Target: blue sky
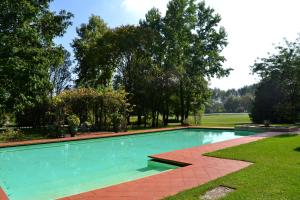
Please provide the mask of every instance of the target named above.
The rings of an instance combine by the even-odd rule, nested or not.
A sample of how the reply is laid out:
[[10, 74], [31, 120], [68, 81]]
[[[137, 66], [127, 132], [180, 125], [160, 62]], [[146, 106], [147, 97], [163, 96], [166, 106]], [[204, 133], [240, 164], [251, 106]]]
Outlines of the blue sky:
[[66, 34], [62, 38], [58, 38], [56, 41], [64, 45], [69, 50], [73, 50], [69, 47], [69, 43], [76, 37], [76, 27], [80, 26], [80, 24], [87, 22], [89, 17], [93, 14], [98, 15], [111, 27], [115, 27], [120, 25], [125, 24], [137, 23], [137, 20], [135, 16], [127, 12], [122, 6], [122, 0], [83, 0], [85, 1], [79, 0], [56, 0], [50, 4], [51, 9], [58, 12], [63, 9], [64, 9], [74, 14], [74, 18], [72, 19], [73, 25], [69, 27]]
[[[206, 0], [207, 4], [212, 7], [221, 15], [222, 19], [221, 25], [224, 26], [228, 34], [228, 40], [229, 44], [225, 49], [223, 53], [227, 59], [223, 66], [233, 68], [234, 70], [229, 77], [221, 79], [212, 79], [210, 82], [210, 87], [218, 87], [222, 89], [237, 88], [257, 82], [258, 78], [250, 74], [249, 66], [253, 64], [258, 57], [263, 57], [274, 48], [274, 44], [282, 42], [284, 37], [290, 40], [294, 40], [300, 31], [300, 12], [298, 11], [300, 4], [300, 0]], [[136, 24], [145, 14], [150, 8], [155, 7], [159, 8], [164, 15], [166, 7], [169, 0], [55, 0], [51, 4], [51, 9], [57, 11], [64, 9], [73, 13], [76, 16], [72, 19], [73, 25], [67, 31], [63, 38], [58, 38], [56, 42], [64, 45], [70, 52], [72, 50], [69, 45], [76, 36], [76, 27], [82, 23], [86, 23], [90, 15], [93, 14], [101, 16], [110, 27], [115, 27], [124, 24]]]

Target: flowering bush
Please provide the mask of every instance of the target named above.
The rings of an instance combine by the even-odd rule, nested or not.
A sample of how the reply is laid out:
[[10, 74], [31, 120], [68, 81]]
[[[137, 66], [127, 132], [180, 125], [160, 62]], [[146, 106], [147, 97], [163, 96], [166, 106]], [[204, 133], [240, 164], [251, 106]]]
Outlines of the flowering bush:
[[80, 88], [78, 89], [68, 90], [55, 97], [54, 102], [55, 110], [56, 114], [55, 115], [57, 119], [61, 123], [63, 123], [67, 116], [71, 114], [76, 114], [82, 122], [90, 122], [92, 127], [97, 130], [113, 130], [119, 127], [122, 129], [126, 129], [123, 123], [121, 127], [116, 124], [126, 121], [126, 115], [129, 110], [129, 105], [126, 98], [127, 94], [122, 90], [98, 89], [100, 90], [89, 88]]
[[0, 139], [4, 141], [10, 142], [19, 141], [23, 140], [25, 137], [24, 133], [20, 130], [6, 129], [8, 130], [4, 131], [1, 135], [0, 133]]

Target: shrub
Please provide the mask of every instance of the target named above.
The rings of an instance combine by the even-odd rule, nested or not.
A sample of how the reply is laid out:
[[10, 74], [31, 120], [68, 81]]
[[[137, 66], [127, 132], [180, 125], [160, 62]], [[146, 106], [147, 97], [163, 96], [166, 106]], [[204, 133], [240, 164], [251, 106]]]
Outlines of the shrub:
[[112, 114], [111, 113], [111, 117], [113, 128], [114, 131], [117, 132], [121, 129], [122, 115], [117, 112], [116, 112]]
[[90, 122], [86, 121], [80, 125], [80, 131], [83, 132], [89, 132], [92, 126], [92, 124]]
[[66, 131], [63, 127], [56, 125], [49, 125], [47, 128], [47, 137], [50, 138], [61, 138], [65, 137]]
[[11, 142], [20, 141], [24, 140], [25, 136], [23, 132], [20, 130], [7, 129], [7, 130], [3, 132], [0, 136], [0, 139], [4, 141]]
[[80, 124], [80, 120], [78, 116], [74, 114], [67, 117], [68, 126], [69, 125], [71, 127], [78, 128]]
[[[99, 89], [85, 88], [79, 88], [65, 91], [59, 95], [55, 97], [54, 101], [56, 116], [61, 121], [67, 116], [71, 114], [76, 114], [82, 122], [89, 121], [92, 127], [96, 130], [110, 130], [116, 128], [116, 123], [121, 123], [121, 129], [127, 128], [124, 123], [129, 106], [127, 102], [126, 94], [124, 90]], [[118, 113], [119, 116], [115, 116], [111, 113]]]

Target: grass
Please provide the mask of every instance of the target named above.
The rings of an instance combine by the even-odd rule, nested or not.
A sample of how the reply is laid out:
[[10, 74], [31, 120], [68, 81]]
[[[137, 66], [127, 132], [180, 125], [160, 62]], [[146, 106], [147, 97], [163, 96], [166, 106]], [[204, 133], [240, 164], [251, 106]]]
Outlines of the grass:
[[[219, 114], [207, 114], [202, 116], [201, 122], [201, 126], [206, 127], [234, 127], [236, 123], [237, 124], [251, 123], [251, 121], [248, 113], [237, 113], [231, 114], [225, 113], [221, 113]], [[137, 121], [137, 117], [136, 116], [132, 116], [130, 119], [131, 122], [135, 122]], [[190, 119], [190, 123], [193, 124], [194, 120], [192, 115], [188, 118]], [[173, 124], [169, 124], [172, 126], [180, 125], [180, 123], [175, 123]]]
[[251, 123], [251, 121], [248, 114], [244, 113], [240, 113], [236, 114], [216, 114], [204, 115], [202, 118], [201, 122], [201, 126], [210, 127], [234, 127], [235, 124], [247, 123]]
[[230, 148], [207, 154], [210, 156], [231, 159], [249, 161], [254, 163], [253, 165], [238, 172], [228, 175], [206, 184], [180, 193], [172, 197], [166, 198], [166, 200], [199, 200], [199, 196], [209, 190], [220, 185], [228, 186], [237, 189], [221, 200], [300, 200], [300, 136], [291, 135], [289, 136], [281, 136], [270, 138], [252, 143]]

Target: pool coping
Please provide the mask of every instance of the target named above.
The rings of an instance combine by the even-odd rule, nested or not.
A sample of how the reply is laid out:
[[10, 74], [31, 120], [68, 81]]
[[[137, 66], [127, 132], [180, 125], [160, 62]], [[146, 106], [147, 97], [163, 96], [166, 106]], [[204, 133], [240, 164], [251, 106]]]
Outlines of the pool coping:
[[[117, 137], [133, 135], [143, 134], [159, 132], [175, 130], [186, 129], [190, 128], [191, 127], [186, 126], [177, 126], [179, 127], [164, 128], [160, 128], [143, 130], [139, 130], [127, 132], [120, 132], [116, 133], [112, 132], [97, 132], [85, 134], [84, 133], [75, 137], [62, 138], [48, 139], [33, 140], [14, 142], [8, 142], [0, 143], [0, 149], [3, 148], [14, 147], [21, 146], [25, 146], [43, 144], [58, 143], [63, 142], [78, 141], [83, 140], [87, 140], [101, 138]], [[216, 128], [211, 128], [214, 129], [218, 129]], [[195, 128], [196, 127], [192, 127], [191, 128]], [[202, 129], [207, 129], [205, 128], [204, 128]]]
[[178, 127], [162, 128], [147, 129], [145, 130], [139, 130], [127, 132], [120, 132], [116, 133], [112, 132], [96, 132], [84, 134], [84, 133], [75, 137], [62, 138], [48, 139], [33, 140], [14, 142], [8, 142], [0, 143], [0, 149], [3, 148], [22, 146], [36, 145], [41, 144], [47, 144], [54, 143], [67, 142], [74, 141], [87, 140], [101, 138], [117, 137], [133, 135], [152, 133], [159, 132], [175, 130], [186, 129], [207, 129], [228, 130], [235, 130], [234, 127], [211, 127], [191, 126], [176, 126]]
[[0, 200], [9, 200], [6, 194], [2, 188], [0, 186]]
[[96, 200], [100, 199], [113, 200], [121, 199], [126, 200], [140, 199], [147, 200], [156, 200], [171, 196], [183, 191], [206, 183], [229, 174], [233, 173], [250, 166], [252, 163], [244, 161], [234, 160], [204, 156], [203, 154], [226, 148], [257, 141], [262, 139], [288, 133], [269, 132], [249, 136], [245, 136], [240, 138], [185, 149], [149, 156], [151, 158], [159, 160], [181, 164], [186, 166], [158, 174], [119, 184], [74, 195], [62, 198], [59, 200], [77, 200], [82, 199]]

